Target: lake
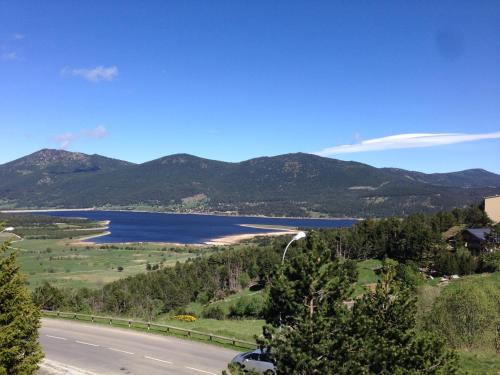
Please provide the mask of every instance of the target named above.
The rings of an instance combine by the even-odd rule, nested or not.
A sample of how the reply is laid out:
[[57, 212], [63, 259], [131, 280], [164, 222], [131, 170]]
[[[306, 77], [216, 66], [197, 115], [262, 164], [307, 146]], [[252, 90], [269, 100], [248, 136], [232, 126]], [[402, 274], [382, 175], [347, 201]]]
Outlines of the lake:
[[195, 244], [203, 243], [218, 238], [232, 235], [274, 232], [274, 230], [241, 226], [241, 224], [248, 225], [274, 225], [307, 228], [328, 228], [351, 227], [357, 220], [337, 219], [312, 219], [228, 216], [184, 214], [139, 212], [107, 211], [54, 211], [42, 213], [52, 216], [67, 217], [81, 217], [99, 221], [110, 220], [109, 230], [111, 234], [90, 239], [89, 241], [100, 243], [147, 242], [167, 242], [172, 243]]

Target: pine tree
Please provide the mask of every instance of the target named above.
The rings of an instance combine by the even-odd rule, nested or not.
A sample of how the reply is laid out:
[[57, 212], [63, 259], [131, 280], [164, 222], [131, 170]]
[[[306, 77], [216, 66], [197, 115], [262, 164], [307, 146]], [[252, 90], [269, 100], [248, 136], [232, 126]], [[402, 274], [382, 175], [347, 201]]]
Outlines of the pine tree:
[[294, 248], [282, 267], [276, 270], [272, 282], [266, 320], [269, 324], [264, 329], [264, 339], [261, 343], [277, 361], [277, 374], [456, 374], [455, 354], [447, 350], [442, 340], [431, 334], [417, 331], [415, 321], [416, 305], [411, 290], [395, 280], [397, 261], [386, 261], [375, 293], [368, 292], [354, 304], [353, 310], [349, 310], [344, 303], [351, 295], [352, 278], [342, 260], [332, 258], [335, 254], [330, 251], [315, 233], [310, 233], [305, 247]]
[[455, 354], [451, 351], [447, 350], [443, 341], [431, 333], [417, 331], [415, 318], [416, 312], [415, 296], [411, 294], [411, 290], [407, 287], [395, 280], [397, 262], [388, 260], [384, 262], [381, 278], [374, 293], [368, 293], [355, 303], [350, 321], [349, 334], [352, 339], [350, 351], [354, 354], [350, 356], [347, 366], [350, 369], [346, 373], [377, 374], [455, 374], [457, 370], [455, 365], [456, 359]]
[[292, 249], [293, 254], [285, 260], [284, 266], [276, 271], [270, 290], [270, 297], [266, 320], [270, 324], [264, 328], [264, 335], [267, 339], [265, 343], [278, 362], [278, 374], [316, 374], [339, 373], [339, 359], [332, 360], [330, 354], [335, 347], [335, 353], [341, 353], [349, 340], [344, 331], [348, 316], [348, 310], [342, 301], [347, 300], [351, 292], [349, 276], [347, 268], [343, 268], [340, 260], [331, 261], [333, 255], [316, 233], [310, 231], [306, 246]]
[[0, 247], [0, 375], [22, 375], [35, 373], [38, 368], [38, 363], [44, 357], [38, 341], [38, 329], [40, 325], [40, 310], [33, 304], [17, 265], [15, 252], [8, 251], [8, 243], [2, 243]]

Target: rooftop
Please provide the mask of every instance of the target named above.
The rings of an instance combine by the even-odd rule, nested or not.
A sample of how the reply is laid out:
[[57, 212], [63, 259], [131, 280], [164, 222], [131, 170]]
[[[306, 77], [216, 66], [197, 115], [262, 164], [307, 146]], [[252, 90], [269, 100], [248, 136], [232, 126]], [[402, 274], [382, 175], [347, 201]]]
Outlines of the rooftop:
[[465, 230], [477, 238], [482, 241], [483, 241], [487, 240], [485, 236], [491, 232], [491, 229], [489, 228], [468, 228], [470, 229], [465, 229]]

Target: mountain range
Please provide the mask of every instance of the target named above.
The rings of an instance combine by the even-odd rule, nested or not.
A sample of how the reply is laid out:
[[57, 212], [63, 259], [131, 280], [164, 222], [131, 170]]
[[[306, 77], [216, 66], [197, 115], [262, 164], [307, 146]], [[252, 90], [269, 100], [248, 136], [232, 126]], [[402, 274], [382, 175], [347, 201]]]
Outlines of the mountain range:
[[402, 215], [414, 212], [429, 212], [479, 203], [484, 196], [500, 194], [500, 176], [482, 169], [471, 169], [458, 172], [429, 174], [392, 168], [377, 168], [358, 162], [344, 161], [302, 153], [257, 158], [235, 163], [210, 160], [187, 154], [175, 154], [140, 164], [100, 156], [59, 150], [44, 149], [0, 166], [0, 208], [79, 208], [83, 207], [116, 208], [132, 208], [145, 207], [158, 210], [184, 212], [202, 212], [299, 216], [329, 216], [352, 217]]

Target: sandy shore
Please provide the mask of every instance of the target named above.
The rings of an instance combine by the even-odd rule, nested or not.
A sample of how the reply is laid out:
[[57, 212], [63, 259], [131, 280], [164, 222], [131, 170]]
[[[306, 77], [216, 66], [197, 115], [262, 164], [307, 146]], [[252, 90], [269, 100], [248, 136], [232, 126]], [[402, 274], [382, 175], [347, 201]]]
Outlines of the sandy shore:
[[[150, 243], [159, 246], [175, 246], [179, 247], [190, 246], [194, 247], [213, 246], [233, 245], [245, 240], [248, 240], [257, 237], [264, 236], [295, 235], [298, 230], [289, 230], [285, 231], [281, 231], [258, 233], [246, 234], [230, 235], [217, 238], [201, 243], [186, 244], [182, 243], [166, 242], [135, 242], [113, 243], [99, 243], [99, 245], [123, 245], [146, 244]], [[105, 233], [84, 237], [69, 243], [72, 245], [79, 246], [90, 246], [98, 244], [87, 240], [98, 237], [104, 236], [109, 234], [112, 232], [105, 232]]]
[[[245, 240], [248, 240], [257, 237], [264, 236], [294, 235], [298, 232], [298, 228], [279, 226], [252, 224], [238, 224], [239, 226], [253, 228], [272, 230], [272, 232], [252, 233], [248, 233], [224, 236], [212, 239], [203, 243], [188, 244], [169, 242], [151, 242], [147, 241], [141, 242], [132, 242], [118, 243], [124, 245], [130, 245], [139, 243], [142, 244], [149, 243], [161, 246], [210, 246], [233, 245]], [[110, 230], [103, 233], [77, 238], [77, 240], [70, 242], [71, 245], [80, 246], [96, 245], [96, 243], [92, 241], [87, 241], [87, 240], [111, 234]], [[107, 230], [111, 221], [107, 220], [99, 222], [105, 227], [99, 228], [90, 228], [93, 229], [100, 229]], [[101, 245], [106, 245], [106, 243], [98, 243]], [[117, 243], [111, 243], [115, 245]]]
[[[140, 243], [142, 244], [149, 243], [166, 246], [210, 246], [233, 245], [246, 240], [261, 236], [267, 237], [271, 236], [290, 235], [294, 235], [298, 232], [298, 228], [283, 226], [279, 226], [255, 224], [238, 224], [239, 226], [253, 228], [272, 230], [271, 232], [253, 233], [248, 233], [224, 236], [212, 239], [203, 243], [192, 244], [188, 244], [168, 242], [151, 242], [147, 241], [141, 242], [131, 242], [119, 243], [125, 245]], [[101, 229], [106, 231], [102, 233], [81, 237], [69, 243], [70, 245], [79, 246], [83, 246], [96, 245], [96, 243], [88, 240], [99, 237], [109, 235], [112, 233], [108, 230], [109, 228], [110, 220], [98, 221], [104, 227], [96, 228], [87, 228], [77, 229], [82, 231], [89, 230], [94, 230]], [[25, 210], [22, 211], [18, 210], [17, 212], [41, 212], [54, 211], [52, 210], [39, 210], [35, 211]], [[67, 210], [70, 211], [77, 211], [77, 209]], [[105, 245], [107, 243], [98, 243], [101, 245]], [[84, 209], [87, 210], [94, 210], [92, 209]], [[61, 209], [58, 211], [65, 211]], [[0, 211], [1, 212], [8, 212], [6, 211]]]
[[88, 242], [83, 242], [89, 239], [95, 238], [108, 235], [112, 233], [110, 231], [106, 231], [106, 232], [93, 235], [89, 236], [81, 237], [74, 241], [70, 242], [70, 245], [94, 245], [95, 243], [90, 241]]
[[104, 220], [98, 222], [98, 223], [103, 226], [99, 227], [91, 228], [83, 228], [75, 229], [80, 231], [93, 230], [103, 230], [106, 232], [91, 235], [82, 237], [70, 242], [70, 245], [82, 246], [83, 245], [95, 245], [95, 242], [90, 241], [86, 242], [85, 241], [89, 239], [95, 238], [108, 235], [112, 233], [108, 230], [109, 228], [110, 220]]
[[242, 241], [251, 239], [257, 237], [264, 236], [266, 237], [271, 236], [290, 235], [294, 235], [299, 231], [295, 230], [282, 230], [278, 231], [260, 233], [242, 234], [225, 236], [213, 239], [204, 243], [207, 245], [231, 245], [236, 244]]

